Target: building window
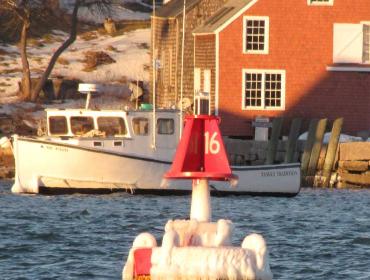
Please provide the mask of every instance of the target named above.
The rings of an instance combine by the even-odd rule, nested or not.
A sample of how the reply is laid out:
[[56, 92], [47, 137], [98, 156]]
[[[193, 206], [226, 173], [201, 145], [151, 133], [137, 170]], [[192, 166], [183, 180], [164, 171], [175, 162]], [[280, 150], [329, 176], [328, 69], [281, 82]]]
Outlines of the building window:
[[356, 24], [336, 23], [334, 24], [333, 45], [333, 62], [336, 63], [366, 64], [370, 64], [370, 23], [367, 22], [363, 23]]
[[246, 16], [244, 19], [243, 45], [244, 53], [253, 54], [267, 54], [269, 47], [269, 18], [265, 17]]
[[328, 5], [332, 6], [334, 4], [334, 0], [307, 0], [308, 5], [326, 6], [324, 5], [328, 6]]
[[285, 70], [243, 70], [243, 104], [242, 106], [244, 110], [250, 109], [261, 110], [285, 110]]

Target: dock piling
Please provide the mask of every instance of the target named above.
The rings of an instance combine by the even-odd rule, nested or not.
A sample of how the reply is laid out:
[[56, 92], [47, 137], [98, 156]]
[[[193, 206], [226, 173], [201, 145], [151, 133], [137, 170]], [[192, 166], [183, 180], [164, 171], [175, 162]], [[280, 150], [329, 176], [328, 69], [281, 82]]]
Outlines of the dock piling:
[[286, 163], [291, 163], [295, 162], [294, 156], [296, 151], [298, 137], [299, 137], [300, 130], [302, 122], [302, 118], [296, 118], [292, 121], [289, 134], [288, 139], [285, 156], [284, 161]]
[[272, 123], [272, 130], [271, 137], [268, 143], [267, 157], [266, 158], [265, 164], [273, 164], [275, 160], [278, 145], [282, 127], [283, 122], [283, 118], [278, 117], [280, 118], [275, 118]]
[[343, 124], [343, 118], [339, 118], [334, 121], [328, 146], [324, 162], [322, 176], [322, 187], [329, 187], [330, 183], [330, 180], [335, 160], [339, 142], [341, 131]]
[[305, 184], [305, 178], [307, 174], [308, 167], [310, 159], [311, 153], [315, 139], [315, 133], [318, 125], [318, 121], [317, 119], [313, 119], [310, 121], [307, 138], [304, 146], [304, 150], [302, 155], [301, 164], [302, 184], [303, 186], [307, 186]]
[[313, 186], [315, 176], [322, 146], [323, 139], [325, 132], [327, 123], [327, 119], [320, 119], [317, 126], [315, 133], [315, 137], [308, 166], [306, 180], [306, 184], [310, 186]]

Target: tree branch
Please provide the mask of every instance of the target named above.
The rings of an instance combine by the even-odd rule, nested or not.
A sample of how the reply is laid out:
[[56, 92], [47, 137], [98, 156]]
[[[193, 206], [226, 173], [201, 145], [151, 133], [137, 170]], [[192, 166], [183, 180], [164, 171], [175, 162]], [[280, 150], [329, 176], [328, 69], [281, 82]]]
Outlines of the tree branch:
[[41, 78], [32, 92], [31, 97], [31, 101], [35, 101], [37, 99], [40, 92], [44, 86], [56, 62], [59, 57], [63, 52], [65, 50], [76, 40], [77, 33], [78, 15], [78, 10], [80, 6], [80, 0], [76, 0], [75, 3], [72, 15], [72, 21], [69, 38], [58, 48], [51, 58], [47, 68], [41, 77]]

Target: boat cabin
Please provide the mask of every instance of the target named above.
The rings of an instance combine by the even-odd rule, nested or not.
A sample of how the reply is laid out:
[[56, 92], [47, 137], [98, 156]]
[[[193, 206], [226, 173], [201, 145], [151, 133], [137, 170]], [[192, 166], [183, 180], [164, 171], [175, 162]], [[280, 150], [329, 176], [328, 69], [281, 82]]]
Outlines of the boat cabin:
[[[146, 110], [131, 111], [117, 110], [106, 110], [72, 109], [65, 110], [55, 109], [47, 109], [47, 137], [63, 142], [73, 143], [87, 147], [102, 148], [106, 150], [122, 151], [126, 150], [138, 154], [152, 153], [156, 148], [169, 149], [175, 149], [177, 145], [179, 137], [179, 112], [174, 110], [159, 110], [155, 112], [156, 124], [153, 123], [153, 112]], [[157, 132], [153, 138], [153, 131]]]
[[47, 110], [47, 135], [61, 137], [61, 136], [68, 137], [98, 136], [103, 137], [130, 137], [129, 130], [128, 132], [127, 116], [125, 111], [119, 112], [115, 111], [111, 111], [79, 110], [57, 110], [53, 109], [51, 110]]

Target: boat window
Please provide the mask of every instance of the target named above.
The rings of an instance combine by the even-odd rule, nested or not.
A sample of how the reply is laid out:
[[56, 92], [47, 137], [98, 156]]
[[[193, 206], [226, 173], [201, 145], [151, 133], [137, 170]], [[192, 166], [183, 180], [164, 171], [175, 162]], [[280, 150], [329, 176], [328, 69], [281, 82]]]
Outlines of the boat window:
[[157, 133], [160, 134], [170, 135], [174, 134], [174, 121], [173, 119], [169, 119], [161, 118], [157, 120]]
[[99, 147], [103, 146], [103, 143], [99, 141], [94, 141], [93, 143], [94, 147]]
[[52, 116], [54, 117], [49, 117], [49, 130], [50, 134], [59, 135], [66, 134], [68, 133], [67, 120], [64, 116]]
[[105, 132], [106, 136], [123, 135], [125, 135], [127, 132], [125, 124], [124, 119], [119, 117], [100, 117], [97, 119], [98, 125], [98, 129], [103, 132]]
[[135, 135], [148, 135], [149, 127], [149, 122], [147, 118], [133, 118], [132, 122], [133, 124], [133, 130]]
[[94, 129], [94, 125], [93, 118], [91, 117], [71, 117], [70, 121], [71, 123], [71, 129], [73, 134], [78, 135], [82, 135]]
[[123, 146], [123, 142], [121, 141], [114, 141], [114, 145], [115, 147], [122, 146]]

